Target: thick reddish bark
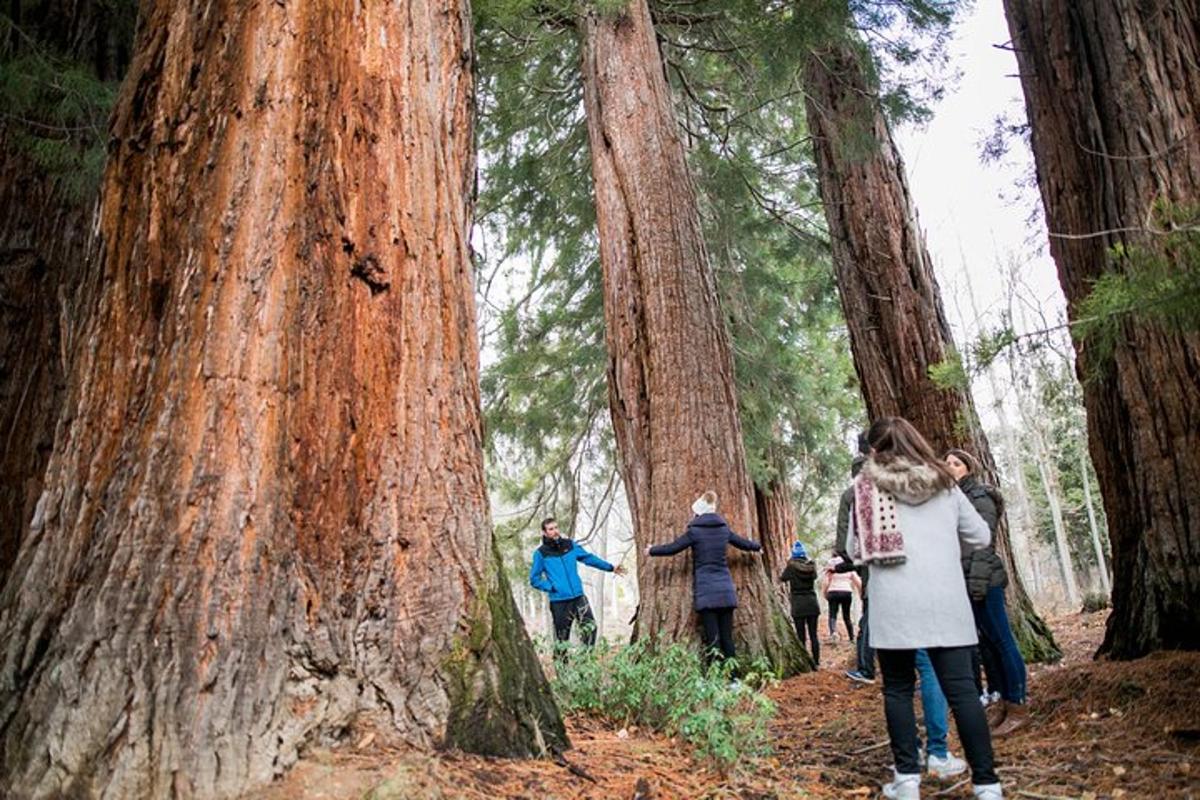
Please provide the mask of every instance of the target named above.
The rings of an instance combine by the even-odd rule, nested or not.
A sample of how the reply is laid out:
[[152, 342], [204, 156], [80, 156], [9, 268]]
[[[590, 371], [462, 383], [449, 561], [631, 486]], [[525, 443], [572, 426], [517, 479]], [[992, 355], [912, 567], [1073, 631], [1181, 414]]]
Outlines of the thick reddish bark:
[[476, 338], [468, 242], [472, 182], [469, 17], [465, 2], [327, 7], [153, 1], [144, 6], [135, 57], [114, 117], [100, 219], [102, 281], [98, 304], [79, 340], [80, 356], [34, 521], [0, 601], [0, 794], [8, 796], [232, 796], [284, 771], [306, 744], [341, 737], [361, 712], [379, 712], [413, 743], [461, 745], [481, 752], [527, 754], [565, 742], [564, 730], [495, 558], [484, 484]]
[[[620, 463], [639, 549], [675, 538], [688, 524], [691, 501], [707, 488], [718, 492], [721, 512], [737, 532], [753, 538], [757, 531], [754, 493], [747, 471], [733, 379], [731, 352], [704, 243], [696, 198], [645, 0], [632, 0], [623, 12], [592, 12], [584, 18], [582, 67], [604, 282], [611, 410]], [[787, 672], [803, 664], [794, 633], [760, 555], [731, 552], [730, 559], [741, 606], [735, 616], [735, 636], [743, 652], [765, 655]], [[692, 604], [690, 559], [639, 559], [640, 604], [634, 636], [657, 636], [673, 642], [698, 639]]]
[[[1005, 0], [1024, 90], [1041, 192], [1050, 234], [1050, 244], [1072, 320], [1095, 280], [1108, 270], [1136, 270], [1130, 251], [1158, 249], [1162, 239], [1144, 231], [1157, 200], [1194, 211], [1200, 204], [1200, 6], [1195, 0], [1160, 3], [1108, 0], [1090, 2]], [[1200, 333], [1168, 330], [1127, 319], [1112, 359], [1097, 358], [1085, 341], [1076, 341], [1077, 362], [1088, 413], [1089, 445], [1109, 523], [1113, 573], [1112, 610], [1101, 652], [1121, 658], [1137, 657], [1155, 649], [1200, 649], [1200, 450]]]
[[787, 480], [771, 479], [764, 488], [755, 484], [755, 496], [760, 535], [763, 546], [763, 560], [769, 576], [778, 577], [789, 559], [791, 546], [797, 535], [795, 517], [790, 486]]
[[[978, 424], [969, 390], [939, 387], [930, 377], [930, 367], [943, 362], [953, 353], [953, 343], [937, 283], [907, 184], [904, 167], [879, 103], [877, 90], [864, 67], [865, 54], [851, 41], [841, 41], [809, 55], [804, 66], [807, 111], [841, 300], [847, 323], [855, 365], [869, 418], [899, 415], [913, 423], [939, 451], [960, 446], [976, 454], [994, 481], [995, 467], [987, 440]], [[1026, 657], [1043, 660], [1059, 656], [1049, 629], [1034, 611], [1012, 558], [1005, 518], [996, 532], [997, 548], [1008, 565], [1010, 618]]]

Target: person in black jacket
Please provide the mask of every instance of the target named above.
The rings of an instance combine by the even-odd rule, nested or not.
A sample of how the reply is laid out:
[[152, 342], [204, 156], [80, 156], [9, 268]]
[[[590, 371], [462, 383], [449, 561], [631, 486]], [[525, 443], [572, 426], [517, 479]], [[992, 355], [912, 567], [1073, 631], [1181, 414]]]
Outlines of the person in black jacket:
[[703, 625], [706, 657], [728, 659], [736, 655], [733, 637], [733, 612], [737, 605], [736, 593], [726, 556], [726, 547], [731, 545], [745, 551], [760, 551], [761, 544], [739, 537], [716, 511], [717, 496], [710, 489], [692, 504], [694, 516], [684, 533], [673, 542], [647, 548], [646, 553], [650, 556], [670, 556], [689, 548], [693, 550], [693, 583], [694, 605]]
[[1009, 580], [1003, 562], [995, 550], [994, 535], [1003, 511], [1003, 499], [999, 492], [979, 479], [981, 472], [978, 461], [971, 454], [959, 449], [952, 449], [946, 453], [945, 462], [958, 481], [959, 487], [992, 531], [993, 541], [990, 546], [963, 558], [963, 569], [980, 639], [980, 656], [986, 667], [991, 658], [995, 663], [988, 671], [989, 684], [997, 685], [1002, 699], [988, 708], [988, 721], [994, 727], [993, 736], [1004, 737], [1028, 724], [1026, 700], [1026, 667], [1009, 624], [1004, 590]]
[[810, 653], [815, 666], [819, 666], [820, 650], [817, 632], [820, 609], [815, 587], [817, 572], [816, 564], [809, 559], [804, 544], [796, 540], [792, 547], [791, 557], [781, 574], [780, 580], [789, 584], [791, 613], [798, 636], [802, 645], [806, 645], [806, 634], [811, 643]]

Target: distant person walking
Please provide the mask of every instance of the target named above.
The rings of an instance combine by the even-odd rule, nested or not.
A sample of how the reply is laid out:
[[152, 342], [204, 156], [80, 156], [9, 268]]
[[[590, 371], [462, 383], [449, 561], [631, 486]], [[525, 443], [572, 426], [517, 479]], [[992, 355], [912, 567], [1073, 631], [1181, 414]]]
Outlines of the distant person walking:
[[594, 616], [584, 591], [578, 572], [579, 561], [598, 570], [624, 575], [624, 567], [613, 565], [588, 551], [573, 540], [561, 535], [557, 522], [552, 516], [542, 521], [542, 543], [534, 552], [529, 578], [531, 587], [549, 594], [556, 646], [556, 656], [563, 656], [574, 624], [579, 623], [581, 641], [587, 646], [593, 646], [596, 636]]
[[[994, 542], [988, 547], [962, 556], [962, 567], [980, 639], [980, 650], [985, 666], [991, 661], [998, 662], [988, 673], [989, 682], [1000, 692], [1001, 700], [988, 707], [988, 719], [995, 737], [1006, 736], [1026, 726], [1029, 720], [1026, 702], [1026, 667], [1011, 629], [1006, 607], [1005, 590], [1009, 579], [1003, 561], [996, 552]], [[952, 449], [946, 455], [945, 462], [961, 490], [987, 524], [993, 536], [1003, 509], [1003, 499], [999, 492], [979, 479], [981, 471], [975, 457], [961, 449]]]
[[991, 531], [962, 492], [943, 460], [938, 459], [928, 442], [909, 422], [896, 416], [876, 420], [868, 432], [869, 455], [856, 482], [848, 547], [856, 562], [869, 564], [871, 573], [868, 623], [883, 677], [885, 713], [894, 762], [894, 779], [883, 787], [885, 797], [919, 800], [921, 778], [914, 707], [916, 651], [924, 648], [953, 714], [972, 774], [974, 797], [988, 800], [1004, 797], [994, 768], [991, 738], [985, 714], [976, 694], [971, 665], [971, 651], [978, 639], [965, 583], [960, 579], [960, 553], [988, 546]]
[[837, 618], [840, 612], [849, 640], [854, 641], [854, 629], [851, 613], [852, 598], [855, 590], [861, 590], [861, 582], [855, 572], [838, 571], [837, 567], [843, 563], [843, 558], [835, 555], [826, 562], [823, 574], [821, 588], [828, 605], [828, 620], [829, 638], [836, 639], [837, 633]]
[[692, 552], [694, 605], [703, 625], [705, 654], [708, 659], [729, 659], [735, 657], [736, 653], [733, 636], [733, 613], [738, 603], [735, 589], [726, 554], [727, 546], [731, 545], [745, 551], [760, 551], [761, 544], [739, 537], [716, 511], [717, 497], [714, 491], [707, 491], [692, 504], [693, 517], [684, 533], [672, 542], [647, 548], [646, 554], [655, 557], [671, 556], [690, 548]]
[[[820, 608], [816, 594], [817, 566], [809, 557], [803, 542], [795, 541], [792, 547], [791, 556], [779, 579], [788, 583], [792, 617], [800, 643], [808, 648], [815, 666], [820, 666], [820, 647], [817, 633]], [[812, 645], [806, 645], [806, 638], [810, 641]]]

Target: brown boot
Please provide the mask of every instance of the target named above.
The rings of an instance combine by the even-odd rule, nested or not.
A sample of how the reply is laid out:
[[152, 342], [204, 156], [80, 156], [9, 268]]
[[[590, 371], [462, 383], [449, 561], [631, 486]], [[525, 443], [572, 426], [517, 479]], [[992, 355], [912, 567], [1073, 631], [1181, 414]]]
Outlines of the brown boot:
[[1027, 704], [1007, 704], [1007, 712], [1003, 721], [992, 733], [993, 738], [999, 738], [1007, 736], [1027, 726], [1029, 722], [1029, 713]]
[[1005, 719], [1007, 715], [1009, 706], [1005, 701], [1001, 699], [989, 704], [986, 708], [985, 713], [989, 729], [995, 730]]

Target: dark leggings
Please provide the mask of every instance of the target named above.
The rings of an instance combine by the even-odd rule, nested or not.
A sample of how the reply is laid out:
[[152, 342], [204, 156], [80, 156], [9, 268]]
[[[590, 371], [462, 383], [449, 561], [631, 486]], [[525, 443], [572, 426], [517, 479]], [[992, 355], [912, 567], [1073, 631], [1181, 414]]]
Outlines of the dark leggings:
[[[820, 649], [817, 632], [818, 626], [818, 615], [812, 613], [811, 615], [793, 616], [793, 621], [801, 644], [809, 649], [814, 665], [819, 665], [820, 655]], [[811, 648], [806, 642], [806, 630], [808, 639], [811, 640]]]
[[973, 669], [977, 692], [981, 696], [986, 692], [1000, 692], [1003, 678], [998, 654], [994, 646], [983, 631], [977, 631], [979, 635], [979, 644], [973, 651]]
[[727, 659], [735, 657], [735, 649], [733, 637], [733, 607], [706, 609], [698, 611], [704, 630], [704, 645], [706, 659], [712, 660], [714, 658]]
[[[977, 785], [995, 784], [999, 782], [994, 770], [992, 744], [985, 713], [976, 693], [972, 671], [971, 647], [927, 648], [927, 652], [942, 690], [953, 712], [959, 737], [972, 770], [972, 782]], [[920, 774], [917, 727], [913, 703], [915, 683], [915, 650], [880, 650], [876, 651], [883, 679], [884, 704], [889, 736], [897, 774]]]
[[851, 617], [851, 608], [852, 594], [848, 592], [829, 592], [826, 596], [829, 608], [829, 631], [831, 635], [836, 633], [836, 618], [840, 607], [849, 640], [854, 640], [854, 629]]
[[[581, 642], [587, 646], [594, 646], [596, 635], [594, 616], [585, 595], [565, 601], [551, 601], [550, 606], [556, 642], [564, 645], [569, 641], [572, 625], [578, 622]], [[564, 648], [556, 647], [556, 653], [564, 653]]]

